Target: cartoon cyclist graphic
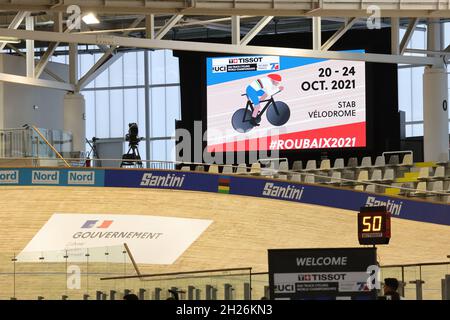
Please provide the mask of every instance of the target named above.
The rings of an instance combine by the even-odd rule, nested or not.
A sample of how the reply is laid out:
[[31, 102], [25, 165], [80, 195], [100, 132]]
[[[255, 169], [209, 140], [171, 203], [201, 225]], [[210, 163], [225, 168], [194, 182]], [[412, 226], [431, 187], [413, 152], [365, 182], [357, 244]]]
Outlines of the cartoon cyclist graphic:
[[253, 106], [252, 119], [249, 121], [255, 126], [259, 126], [259, 123], [256, 122], [255, 119], [258, 115], [261, 108], [260, 101], [266, 100], [268, 96], [269, 98], [276, 93], [281, 91], [285, 88], [281, 85], [282, 77], [278, 74], [268, 74], [268, 75], [257, 79], [249, 84], [246, 89], [246, 93], [249, 100], [252, 102]]
[[[281, 84], [282, 78], [279, 74], [269, 74], [252, 81], [246, 88], [246, 93], [240, 95], [246, 97], [247, 101], [245, 107], [239, 109], [234, 112], [231, 121], [233, 128], [240, 133], [245, 133], [260, 125], [263, 114], [265, 114], [269, 123], [275, 126], [282, 126], [287, 123], [290, 117], [290, 110], [288, 105], [282, 101], [275, 101], [274, 96], [285, 88], [279, 84]], [[261, 109], [262, 102], [264, 104]]]

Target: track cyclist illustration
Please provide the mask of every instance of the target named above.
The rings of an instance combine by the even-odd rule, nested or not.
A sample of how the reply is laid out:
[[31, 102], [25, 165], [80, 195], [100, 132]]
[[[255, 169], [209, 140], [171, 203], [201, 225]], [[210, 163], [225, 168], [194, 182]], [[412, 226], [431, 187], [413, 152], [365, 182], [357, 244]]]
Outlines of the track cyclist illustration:
[[[281, 101], [275, 101], [273, 97], [284, 89], [284, 87], [280, 85], [282, 79], [280, 75], [276, 74], [270, 74], [254, 81], [247, 86], [246, 93], [241, 95], [247, 97], [246, 107], [238, 109], [232, 116], [232, 125], [235, 130], [241, 133], [245, 133], [257, 126], [259, 126], [263, 115], [267, 110], [267, 119], [269, 123], [275, 126], [282, 126], [290, 119], [290, 110], [287, 104]], [[262, 109], [261, 108], [260, 103], [266, 103]]]

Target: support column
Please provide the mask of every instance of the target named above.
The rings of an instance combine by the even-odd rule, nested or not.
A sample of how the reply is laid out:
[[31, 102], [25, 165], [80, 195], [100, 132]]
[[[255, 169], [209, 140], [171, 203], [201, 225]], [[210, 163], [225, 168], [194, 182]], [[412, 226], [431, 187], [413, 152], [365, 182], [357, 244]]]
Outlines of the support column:
[[312, 24], [313, 22], [313, 50], [321, 50], [322, 43], [321, 42], [321, 17], [313, 17], [312, 20], [313, 18]]
[[[423, 105], [424, 127], [424, 157], [425, 161], [449, 161], [449, 131], [448, 120], [449, 116], [448, 111], [448, 77], [446, 68], [443, 64], [442, 66], [425, 67], [423, 78]], [[427, 36], [428, 50], [433, 51], [440, 51], [442, 46], [441, 41], [441, 28], [438, 19], [430, 19], [428, 23], [428, 32]]]
[[399, 35], [399, 20], [401, 20], [397, 17], [391, 17], [391, 53], [394, 55], [399, 55], [399, 42], [400, 44]]
[[73, 145], [72, 149], [77, 152], [80, 151], [84, 152], [85, 150], [85, 100], [83, 95], [79, 93], [67, 93], [64, 97], [64, 130], [72, 132], [73, 138]]
[[[144, 82], [145, 92], [145, 121], [146, 129], [145, 133], [146, 145], [146, 160], [150, 160], [151, 160], [151, 144], [150, 139], [151, 133], [150, 126], [152, 114], [150, 108], [150, 80], [149, 69], [150, 67], [148, 55], [149, 55], [149, 50], [144, 50], [144, 78], [145, 84]], [[146, 163], [146, 168], [150, 168], [151, 163], [148, 161]]]
[[[34, 40], [26, 40], [26, 52], [27, 50], [26, 59], [26, 76], [29, 77], [34, 78], [35, 74], [35, 63], [34, 56], [35, 58], [34, 45]], [[32, 16], [28, 16], [25, 18], [26, 22], [26, 30], [30, 30], [30, 31], [34, 30], [34, 17]]]
[[70, 43], [72, 44], [69, 44], [69, 82], [72, 84], [76, 85], [78, 82], [78, 44], [74, 43]]
[[232, 44], [237, 45], [241, 44], [240, 43], [240, 16], [232, 16], [231, 26], [232, 38]]

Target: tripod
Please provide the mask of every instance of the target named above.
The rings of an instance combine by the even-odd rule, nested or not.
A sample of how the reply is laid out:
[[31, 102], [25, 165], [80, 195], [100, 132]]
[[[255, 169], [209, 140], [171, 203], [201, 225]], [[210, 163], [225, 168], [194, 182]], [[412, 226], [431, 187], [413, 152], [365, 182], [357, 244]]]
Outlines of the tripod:
[[91, 149], [88, 153], [86, 157], [87, 158], [85, 164], [87, 167], [87, 163], [89, 160], [92, 153], [92, 166], [95, 166], [95, 162], [94, 164], [95, 159], [98, 159], [97, 146], [96, 141], [99, 139], [95, 137], [93, 137], [92, 140], [92, 145], [91, 142], [87, 139], [85, 139], [86, 141], [89, 145]]
[[128, 166], [133, 167], [141, 168], [143, 167], [141, 159], [138, 148], [138, 145], [130, 142], [128, 152], [122, 156], [122, 161], [120, 167]]

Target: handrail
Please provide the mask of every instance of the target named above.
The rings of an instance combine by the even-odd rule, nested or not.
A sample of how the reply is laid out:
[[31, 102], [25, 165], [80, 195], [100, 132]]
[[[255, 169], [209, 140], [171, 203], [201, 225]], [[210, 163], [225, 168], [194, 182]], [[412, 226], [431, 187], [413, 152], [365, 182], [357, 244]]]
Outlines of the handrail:
[[40, 130], [33, 125], [31, 125], [31, 127], [44, 141], [60, 159], [62, 159], [65, 164], [67, 167], [71, 167], [69, 164], [61, 155], [48, 141], [40, 131]]
[[407, 154], [411, 154], [412, 157], [413, 155], [413, 151], [411, 150], [402, 150], [398, 151], [388, 151], [382, 152], [382, 156], [385, 158], [386, 158], [385, 155], [394, 154], [401, 154], [399, 153], [404, 154], [402, 153]]
[[390, 268], [409, 267], [420, 267], [425, 266], [450, 265], [450, 262], [430, 262], [426, 263], [410, 264], [390, 265], [384, 265], [380, 267], [382, 268]]
[[195, 271], [175, 272], [170, 273], [152, 274], [146, 274], [127, 276], [122, 276], [110, 277], [100, 278], [100, 280], [118, 280], [123, 279], [144, 278], [154, 277], [167, 276], [174, 276], [178, 275], [195, 274], [206, 273], [219, 272], [240, 271], [246, 270], [250, 271], [250, 275], [251, 273], [252, 267], [247, 267], [243, 268], [231, 268], [221, 269], [199, 270]]
[[[290, 175], [295, 174], [312, 176], [320, 178], [328, 178], [331, 180], [335, 180], [343, 182], [348, 182], [360, 185], [372, 185], [382, 187], [389, 187], [409, 192], [416, 192], [418, 189], [401, 186], [393, 186], [389, 184], [378, 183], [367, 180], [362, 181], [343, 178], [325, 176], [313, 173], [315, 171], [322, 171], [318, 169], [311, 170], [311, 172], [303, 170], [281, 170], [270, 168], [261, 168], [261, 171], [264, 171], [265, 175], [259, 175], [262, 177], [271, 175], [271, 173], [275, 174]], [[131, 159], [126, 161], [134, 162], [132, 161], [138, 162], [139, 161], [147, 163], [183, 165], [191, 166], [195, 165], [208, 166], [212, 164], [193, 162], [172, 161], [162, 160], [135, 160]], [[12, 157], [8, 158], [2, 158], [0, 159], [15, 160], [56, 160], [53, 158], [37, 158], [29, 157], [25, 158], [17, 157]], [[450, 194], [446, 190], [437, 191], [427, 190], [426, 193], [432, 195], [446, 196]], [[245, 173], [231, 173], [228, 175], [247, 176], [255, 177], [255, 173], [247, 172]], [[115, 161], [119, 162], [124, 160], [122, 159], [104, 159], [96, 158], [95, 161]], [[239, 165], [214, 164], [220, 167], [224, 167], [239, 168]], [[66, 160], [73, 161], [84, 161], [87, 159], [81, 158], [65, 158]], [[295, 183], [295, 181], [285, 180], [285, 182]], [[141, 170], [152, 169], [154, 168], [139, 168]], [[78, 167], [81, 168], [96, 168], [94, 167]], [[319, 185], [324, 185], [320, 183], [313, 183]], [[161, 170], [168, 170], [167, 169], [158, 169]], [[198, 171], [190, 171], [194, 173]], [[344, 167], [339, 169], [345, 169]]]

